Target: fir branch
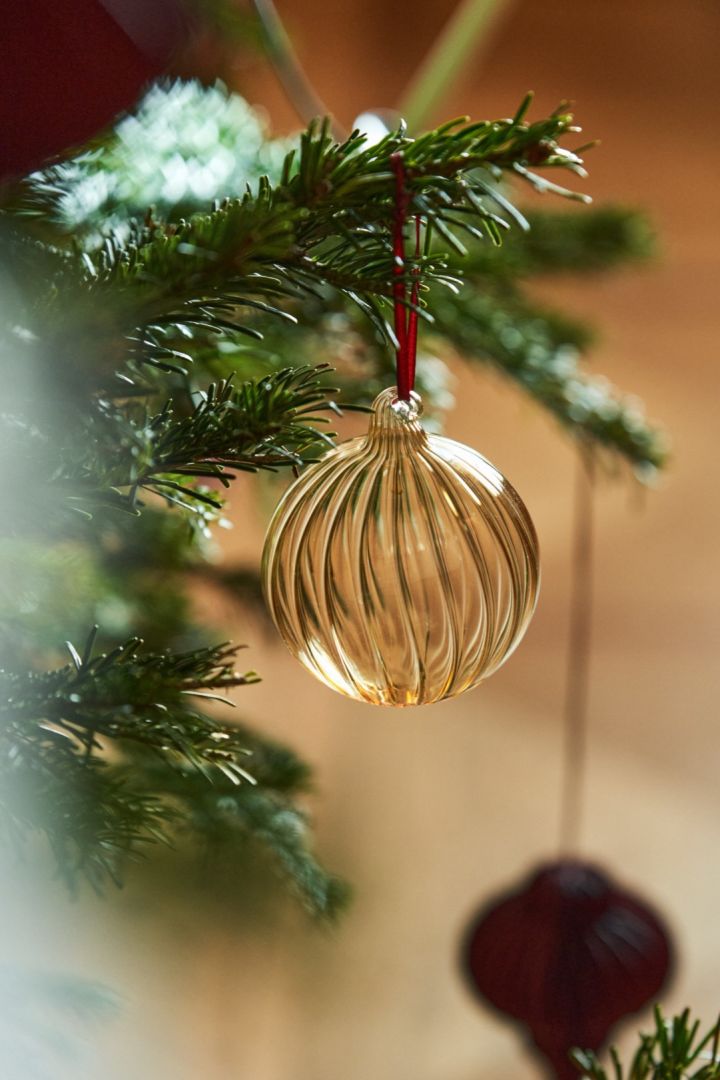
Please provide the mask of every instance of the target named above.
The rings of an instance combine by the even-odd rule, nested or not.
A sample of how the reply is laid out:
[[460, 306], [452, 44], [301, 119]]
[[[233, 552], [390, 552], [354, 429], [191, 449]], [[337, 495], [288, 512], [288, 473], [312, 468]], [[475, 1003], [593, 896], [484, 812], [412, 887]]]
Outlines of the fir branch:
[[491, 363], [525, 390], [577, 438], [593, 440], [623, 456], [642, 474], [650, 473], [663, 465], [666, 455], [666, 446], [661, 432], [646, 423], [639, 400], [619, 395], [604, 378], [591, 376], [581, 371], [578, 364], [578, 347], [585, 342], [585, 331], [529, 306], [512, 295], [503, 300], [467, 289], [457, 296], [443, 294], [433, 303], [436, 330], [467, 358]]
[[647, 218], [640, 212], [620, 206], [607, 205], [594, 208], [587, 208], [578, 213], [528, 211], [526, 217], [529, 229], [509, 231], [502, 246], [491, 250], [482, 245], [473, 245], [465, 259], [457, 264], [466, 279], [486, 278], [496, 285], [498, 281], [516, 280], [522, 277], [566, 273], [585, 275], [598, 273], [646, 259], [654, 253], [654, 239]]
[[[331, 437], [316, 426], [327, 421], [317, 414], [330, 409], [328, 398], [333, 391], [322, 386], [319, 377], [326, 368], [289, 368], [268, 377], [234, 386], [230, 380], [210, 385], [188, 416], [176, 416], [171, 401], [158, 413], [149, 416], [142, 406], [141, 416], [133, 419], [132, 414], [111, 412], [112, 431], [124, 422], [132, 427], [132, 434], [103, 479], [102, 470], [113, 458], [105, 449], [90, 465], [84, 464], [92, 502], [101, 483], [114, 491], [129, 488], [126, 498], [129, 507], [136, 506], [138, 490], [152, 491], [177, 504], [192, 509], [199, 503], [220, 508], [222, 503], [214, 492], [194, 486], [200, 480], [213, 480], [227, 488], [233, 476], [227, 470], [255, 471], [294, 467], [315, 459], [321, 446], [331, 445]], [[74, 498], [85, 501], [81, 490]]]
[[[526, 122], [532, 95], [527, 96], [513, 118], [468, 124], [456, 119], [411, 141], [402, 127], [370, 147], [358, 131], [340, 143], [331, 139], [328, 122], [313, 121], [295, 143], [269, 139], [257, 114], [237, 95], [228, 94], [221, 83], [207, 89], [194, 81], [155, 84], [133, 116], [122, 120], [110, 138], [72, 160], [33, 175], [15, 196], [15, 207], [31, 218], [55, 221], [61, 229], [77, 231], [100, 224], [115, 231], [113, 214], [122, 211], [125, 219], [143, 217], [149, 205], [160, 220], [178, 220], [217, 201], [260, 191], [256, 186], [265, 176], [275, 198], [286, 200], [297, 209], [337, 209], [340, 218], [354, 208], [380, 210], [393, 202], [388, 157], [401, 150], [406, 158], [409, 184], [415, 194], [425, 194], [429, 202], [453, 200], [475, 213], [479, 207], [468, 205], [475, 193], [482, 207], [484, 194], [503, 211], [508, 209], [507, 201], [488, 190], [487, 179], [470, 173], [481, 166], [497, 177], [520, 168], [533, 186], [540, 182], [533, 168], [566, 168], [583, 176], [581, 157], [558, 144], [564, 135], [578, 131], [564, 103], [544, 121]], [[305, 227], [326, 237], [334, 235], [314, 216], [305, 215]]]
[[187, 763], [210, 779], [217, 768], [234, 782], [254, 781], [245, 768], [247, 749], [239, 743], [237, 734], [189, 707], [200, 699], [227, 700], [219, 695], [226, 690], [258, 681], [254, 672], [238, 673], [231, 664], [238, 650], [225, 645], [172, 654], [142, 653], [140, 640], [133, 638], [106, 654], [92, 657], [95, 635], [91, 633], [81, 654], [68, 642], [72, 663], [50, 672], [0, 672], [0, 720], [3, 735], [21, 750], [31, 746], [33, 754], [76, 755], [89, 760], [107, 741], [138, 744], [163, 755], [167, 760]]
[[285, 368], [261, 380], [245, 382], [235, 389], [230, 380], [211, 385], [191, 414], [175, 419], [169, 406], [148, 421], [147, 427], [153, 432], [152, 460], [145, 463], [130, 481], [145, 487], [158, 482], [157, 477], [167, 473], [223, 479], [223, 468], [228, 467], [248, 470], [271, 469], [288, 464], [299, 465], [317, 452], [319, 445], [330, 443], [330, 438], [318, 430], [317, 425], [326, 422], [326, 418], [315, 414], [330, 409], [328, 398], [335, 392], [322, 386], [319, 376], [328, 368]]
[[280, 872], [288, 879], [308, 910], [313, 914], [333, 922], [347, 906], [351, 894], [346, 882], [334, 875], [328, 874], [311, 853], [308, 846], [308, 823], [305, 815], [265, 791], [246, 792], [241, 799], [232, 793], [221, 808], [227, 822], [233, 829], [248, 833], [271, 854]]
[[207, 784], [221, 776], [231, 785], [257, 782], [246, 769], [250, 752], [238, 730], [226, 727], [191, 707], [200, 700], [216, 699], [230, 688], [256, 681], [254, 673], [239, 674], [231, 665], [237, 650], [222, 646], [172, 654], [142, 653], [138, 639], [132, 639], [107, 654], [93, 656], [94, 631], [80, 652], [68, 643], [72, 664], [45, 673], [0, 671], [0, 747], [2, 751], [2, 830], [6, 840], [17, 844], [29, 829], [45, 832], [62, 873], [72, 882], [80, 871], [97, 887], [107, 874], [116, 879], [119, 858], [136, 854], [147, 842], [166, 842], [178, 811], [153, 792], [144, 792], [127, 777], [118, 778], [108, 766], [108, 748], [140, 748], [159, 757], [168, 769], [193, 768]]
[[[510, 231], [507, 249], [471, 243], [469, 257], [457, 263], [461, 231], [482, 232], [495, 244], [511, 222], [528, 224], [496, 184], [505, 173], [518, 172], [537, 187], [534, 166], [564, 167], [582, 173], [580, 157], [560, 147], [559, 140], [573, 129], [571, 115], [561, 110], [535, 124], [526, 122], [527, 99], [513, 119], [465, 125], [456, 120], [413, 141], [400, 130], [370, 148], [356, 132], [343, 144], [334, 143], [325, 125], [311, 125], [270, 181], [261, 179], [239, 199], [230, 199], [212, 212], [172, 224], [154, 216], [141, 226], [128, 225], [126, 241], [111, 240], [98, 252], [85, 255], [72, 274], [66, 265], [45, 302], [44, 318], [51, 319], [49, 354], [63, 355], [72, 341], [77, 359], [77, 319], [81, 320], [88, 353], [101, 370], [119, 370], [125, 387], [144, 393], [136, 375], [143, 365], [187, 377], [191, 365], [217, 349], [218, 337], [228, 345], [241, 333], [262, 337], [275, 315], [290, 315], [288, 304], [306, 320], [314, 293], [329, 286], [363, 309], [376, 333], [393, 339], [383, 311], [391, 291], [392, 259], [388, 230], [393, 208], [390, 156], [403, 152], [412, 210], [422, 215], [455, 259], [438, 248], [421, 257], [419, 265], [426, 284], [454, 283], [447, 267], [456, 265], [477, 281], [484, 276], [495, 287], [522, 274], [585, 264], [597, 268], [619, 253], [643, 247], [639, 222], [613, 210], [589, 218], [534, 215], [538, 236]], [[580, 374], [565, 341], [543, 340], [548, 320], [514, 300], [510, 305], [478, 298], [467, 289], [458, 299], [440, 297], [431, 310], [453, 315], [437, 328], [468, 353], [488, 355], [573, 431], [612, 447], [640, 467], [661, 464], [663, 452], [658, 434], [647, 427], [629, 402], [619, 400], [602, 383]], [[133, 462], [118, 462], [113, 488], [133, 486], [138, 462], [150, 460], [149, 487], [190, 506], [213, 505], [213, 493], [195, 491], [183, 480], [185, 464], [197, 476], [223, 481], [224, 459], [195, 461], [174, 439], [202, 422], [200, 416], [179, 423], [162, 414], [126, 421], [126, 409], [106, 411], [106, 428], [123, 429]], [[190, 92], [180, 84], [160, 90], [141, 108], [138, 123], [146, 126]], [[32, 191], [46, 210], [67, 191], [56, 170], [53, 178], [34, 178]], [[162, 437], [186, 460], [176, 473], [167, 462], [164, 475], [151, 474]], [[93, 485], [92, 477], [101, 470], [99, 460], [88, 470], [89, 501], [118, 500], [104, 480]], [[117, 334], [130, 337], [125, 367], [117, 368]], [[256, 446], [247, 458], [241, 453], [231, 459], [235, 468], [258, 467]], [[106, 150], [105, 173], [113, 176], [113, 152]], [[271, 452], [260, 465], [281, 463]], [[212, 102], [222, 101], [222, 91], [214, 89]], [[317, 308], [333, 306], [326, 294]], [[69, 288], [81, 303], [68, 303]]]
[[692, 1020], [688, 1008], [668, 1021], [657, 1006], [654, 1013], [655, 1029], [650, 1033], [640, 1035], [640, 1045], [627, 1068], [623, 1066], [618, 1051], [613, 1047], [610, 1052], [612, 1071], [608, 1073], [593, 1051], [573, 1050], [571, 1060], [585, 1080], [687, 1080], [720, 1080], [720, 1019], [705, 1033], [700, 1036], [700, 1022]]
[[[391, 297], [394, 265], [389, 237], [395, 199], [389, 159], [402, 152], [410, 201], [409, 212], [419, 214], [450, 249], [465, 251], [458, 233], [467, 232], [500, 243], [500, 232], [521, 217], [487, 178], [514, 172], [532, 183], [575, 198], [574, 194], [539, 179], [534, 168], [565, 168], [584, 176], [580, 156], [561, 147], [559, 140], [576, 130], [570, 114], [560, 109], [546, 119], [528, 124], [520, 110], [514, 119], [468, 124], [455, 120], [413, 141], [400, 129], [371, 147], [357, 131], [343, 143], [334, 143], [325, 124], [312, 124], [300, 139], [298, 150], [288, 153], [277, 180], [260, 179], [256, 189], [227, 199], [210, 214], [195, 214], [187, 220], [169, 224], [154, 216], [108, 239], [100, 251], [77, 253], [75, 273], [65, 266], [37, 310], [40, 336], [48, 336], [54, 353], [66, 354], [69, 340], [76, 350], [80, 327], [97, 363], [117, 363], [117, 335], [123, 332], [136, 338], [135, 354], [148, 361], [173, 363], [178, 357], [164, 355], [158, 337], [168, 325], [253, 332], [246, 313], [259, 303], [281, 311], [277, 301], [331, 285], [372, 313], [374, 303]], [[51, 181], [33, 180], [24, 213], [52, 214], [65, 193], [61, 176]], [[425, 255], [419, 263], [425, 280], [447, 281], [445, 254]], [[381, 317], [376, 318], [377, 329], [393, 337]], [[148, 333], [132, 334], [137, 327], [148, 328]], [[32, 204], [41, 192], [40, 206]]]
[[23, 422], [1, 428], [11, 454], [19, 460], [18, 471], [1, 476], [10, 500], [20, 501], [22, 492], [32, 480], [37, 501], [26, 508], [27, 520], [20, 514], [5, 524], [16, 532], [51, 527], [58, 516], [80, 512], [87, 515], [104, 506], [137, 514], [141, 505], [137, 493], [145, 491], [160, 495], [168, 502], [200, 514], [203, 522], [223, 504], [218, 492], [199, 483], [208, 479], [226, 488], [233, 476], [229, 469], [252, 471], [296, 467], [315, 458], [331, 437], [317, 428], [327, 420], [321, 414], [331, 409], [332, 388], [322, 385], [326, 367], [285, 369], [237, 386], [227, 379], [197, 394], [197, 404], [183, 416], [179, 402], [168, 400], [159, 412], [153, 412], [143, 401], [120, 405], [100, 400], [94, 407], [88, 406], [58, 433], [58, 446]]
[[244, 847], [250, 846], [255, 856], [262, 854], [269, 857], [274, 867], [313, 916], [332, 921], [342, 912], [350, 896], [347, 885], [322, 867], [311, 849], [308, 816], [298, 808], [289, 796], [304, 788], [307, 782], [307, 772], [294, 756], [282, 748], [258, 742], [256, 738], [248, 736], [249, 745], [253, 746], [253, 770], [259, 781], [256, 787], [234, 786], [226, 781], [208, 785], [187, 770], [168, 770], [162, 761], [134, 756], [126, 770], [133, 780], [153, 792], [161, 792], [180, 808], [182, 829], [189, 830], [194, 842], [201, 844], [206, 865], [224, 864]]
[[47, 838], [61, 872], [71, 886], [81, 873], [100, 891], [107, 876], [120, 885], [123, 860], [140, 855], [149, 843], [170, 843], [179, 831], [189, 831], [196, 841], [225, 848], [230, 856], [240, 843], [251, 843], [269, 854], [311, 912], [323, 918], [335, 917], [348, 895], [345, 885], [322, 868], [309, 848], [306, 817], [291, 800], [308, 786], [308, 768], [290, 751], [238, 727], [227, 727], [188, 707], [194, 700], [218, 699], [218, 693], [255, 680], [253, 674], [239, 675], [230, 664], [236, 651], [224, 646], [177, 654], [142, 654], [135, 639], [105, 655], [92, 656], [94, 635], [90, 636], [81, 654], [69, 644], [73, 663], [43, 674], [0, 672], [0, 714], [3, 781], [0, 826], [4, 841], [19, 845], [28, 831], [42, 831]]

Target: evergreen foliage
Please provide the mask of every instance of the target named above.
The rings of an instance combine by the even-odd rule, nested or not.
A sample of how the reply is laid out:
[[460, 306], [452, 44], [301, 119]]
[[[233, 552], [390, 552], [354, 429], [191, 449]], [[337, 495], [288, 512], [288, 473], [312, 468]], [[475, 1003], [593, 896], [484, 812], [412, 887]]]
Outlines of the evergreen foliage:
[[720, 1019], [706, 1032], [700, 1035], [700, 1021], [692, 1020], [688, 1009], [668, 1021], [659, 1009], [655, 1008], [655, 1029], [648, 1034], [641, 1034], [639, 1047], [626, 1068], [622, 1063], [617, 1049], [613, 1047], [610, 1052], [611, 1068], [608, 1072], [594, 1052], [574, 1050], [571, 1055], [572, 1060], [585, 1080], [718, 1080], [720, 1076]]
[[[291, 752], [244, 728], [215, 719], [214, 700], [255, 681], [253, 673], [238, 674], [229, 646], [208, 647], [208, 632], [194, 624], [186, 588], [197, 577], [258, 602], [254, 572], [214, 563], [212, 528], [223, 524], [223, 494], [239, 471], [295, 471], [320, 453], [331, 437], [324, 425], [344, 408], [365, 407], [392, 378], [392, 154], [403, 153], [411, 210], [425, 221], [423, 252], [404, 269], [422, 274], [423, 338], [418, 387], [440, 407], [446, 398], [443, 353], [454, 350], [491, 364], [512, 378], [570, 432], [646, 472], [663, 464], [663, 440], [635, 405], [578, 366], [587, 331], [561, 316], [539, 310], [524, 294], [524, 277], [561, 270], [599, 271], [647, 253], [647, 228], [636, 215], [618, 209], [524, 216], [510, 200], [512, 179], [538, 190], [583, 200], [547, 177], [560, 169], [584, 176], [580, 154], [561, 145], [577, 131], [564, 107], [540, 121], [527, 122], [528, 98], [513, 118], [475, 123], [453, 121], [412, 141], [402, 128], [370, 146], [357, 131], [339, 145], [320, 122], [294, 140], [270, 140], [256, 114], [223, 88], [176, 82], [153, 87], [137, 112], [79, 155], [32, 176], [3, 194], [0, 335], [7, 391], [0, 423], [4, 517], [0, 530], [0, 636], [3, 652], [0, 700], [3, 835], [14, 845], [36, 830], [45, 835], [68, 882], [83, 874], [99, 889], [107, 876], [119, 880], [124, 859], [188, 830], [209, 843], [256, 844], [267, 850], [310, 910], [331, 917], [344, 901], [345, 888], [314, 859], [299, 798], [308, 787], [307, 769]], [[58, 647], [66, 638], [84, 642], [64, 664]]]

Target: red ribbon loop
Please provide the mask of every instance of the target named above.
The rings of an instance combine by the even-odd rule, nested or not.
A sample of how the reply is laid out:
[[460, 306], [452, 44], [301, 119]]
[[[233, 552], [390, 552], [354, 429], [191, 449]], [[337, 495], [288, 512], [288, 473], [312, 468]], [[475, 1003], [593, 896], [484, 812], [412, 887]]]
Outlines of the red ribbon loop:
[[[405, 261], [405, 227], [410, 200], [410, 196], [405, 186], [405, 171], [402, 152], [392, 154], [390, 160], [395, 176], [395, 209], [393, 231], [393, 250], [394, 264], [393, 269], [394, 329], [398, 344], [396, 356], [397, 386], [399, 400], [409, 400], [414, 386], [417, 348], [419, 283], [419, 267], [414, 269], [408, 304], [408, 291]], [[415, 257], [419, 258], [421, 247], [421, 218], [417, 215], [415, 221], [416, 230]]]

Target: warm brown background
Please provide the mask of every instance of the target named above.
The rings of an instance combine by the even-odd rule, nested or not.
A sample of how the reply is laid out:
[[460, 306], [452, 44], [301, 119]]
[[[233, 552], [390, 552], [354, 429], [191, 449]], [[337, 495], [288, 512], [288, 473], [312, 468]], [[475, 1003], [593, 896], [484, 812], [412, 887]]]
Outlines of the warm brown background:
[[[574, 459], [568, 440], [520, 394], [482, 371], [461, 370], [449, 433], [479, 448], [510, 476], [534, 514], [543, 549], [543, 588], [539, 610], [521, 650], [488, 685], [465, 698], [418, 712], [382, 713], [337, 697], [313, 681], [254, 625], [238, 626], [235, 633], [254, 644], [248, 659], [268, 680], [241, 695], [246, 716], [295, 745], [316, 766], [320, 791], [314, 803], [322, 856], [356, 884], [357, 902], [338, 930], [328, 936], [293, 915], [273, 915], [257, 926], [199, 891], [191, 902], [177, 892], [136, 884], [104, 905], [85, 903], [48, 914], [34, 881], [23, 882], [15, 928], [27, 927], [38, 964], [82, 970], [121, 988], [125, 1012], [88, 1046], [84, 1077], [117, 1080], [527, 1080], [537, 1075], [512, 1032], [475, 1006], [457, 977], [457, 934], [476, 904], [556, 848], [561, 695], [567, 622], [570, 500]], [[640, 507], [629, 479], [604, 486], [598, 499], [597, 605], [592, 686], [592, 733], [584, 851], [662, 905], [677, 931], [683, 963], [667, 1003], [690, 1003], [710, 1021], [720, 1008], [718, 727], [717, 414], [718, 129], [720, 10], [714, 0], [520, 0], [504, 15], [478, 64], [454, 91], [442, 114], [510, 115], [527, 88], [536, 90], [538, 116], [570, 96], [587, 135], [603, 140], [590, 159], [592, 195], [647, 207], [662, 239], [658, 264], [595, 281], [547, 283], [543, 296], [599, 323], [603, 333], [592, 363], [622, 387], [637, 393], [673, 436], [672, 469]], [[321, 94], [346, 124], [367, 107], [392, 105], [452, 7], [446, 0], [401, 4], [392, 0], [286, 0], [279, 3]], [[272, 81], [254, 68], [241, 67], [236, 77], [283, 127], [294, 121]], [[262, 525], [245, 522], [245, 503], [237, 496], [237, 549], [257, 558]]]

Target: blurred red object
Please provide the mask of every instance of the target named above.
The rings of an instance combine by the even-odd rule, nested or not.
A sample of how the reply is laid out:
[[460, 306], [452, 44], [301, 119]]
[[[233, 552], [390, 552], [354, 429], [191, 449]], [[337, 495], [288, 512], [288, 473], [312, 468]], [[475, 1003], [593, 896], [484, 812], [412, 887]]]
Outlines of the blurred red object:
[[472, 923], [465, 942], [463, 960], [471, 988], [480, 998], [527, 1027], [538, 1050], [545, 1056], [558, 1080], [578, 1079], [578, 1071], [567, 1059], [571, 1047], [600, 1050], [614, 1024], [654, 999], [665, 984], [672, 965], [672, 947], [664, 923], [641, 899], [619, 887], [599, 868], [579, 861], [566, 860], [542, 865], [517, 888], [493, 900]]
[[118, 113], [133, 106], [146, 82], [163, 71], [176, 47], [188, 36], [188, 20], [179, 0], [12, 0], [0, 13], [0, 39], [3, 45], [0, 69], [0, 178], [18, 176], [38, 168], [49, 157], [81, 143], [109, 124]]

